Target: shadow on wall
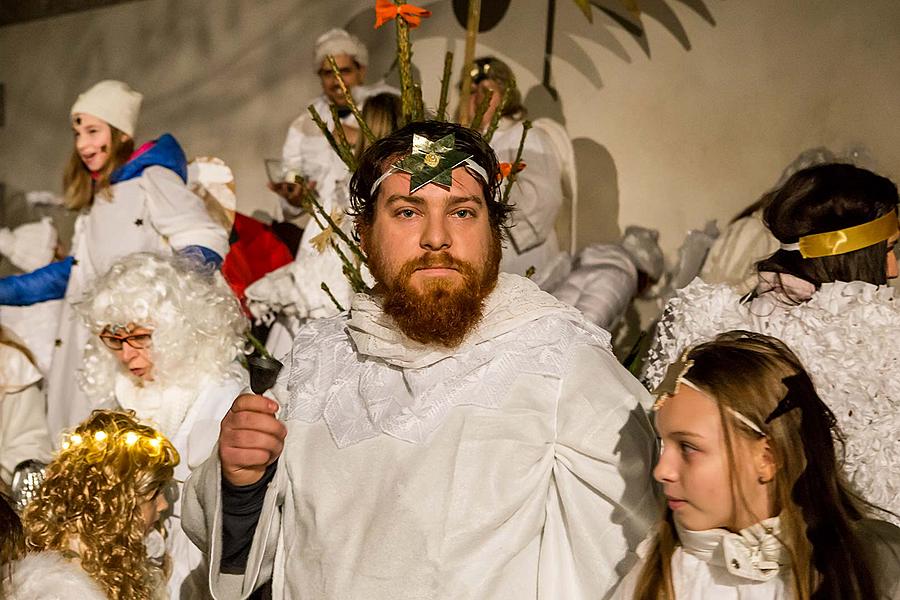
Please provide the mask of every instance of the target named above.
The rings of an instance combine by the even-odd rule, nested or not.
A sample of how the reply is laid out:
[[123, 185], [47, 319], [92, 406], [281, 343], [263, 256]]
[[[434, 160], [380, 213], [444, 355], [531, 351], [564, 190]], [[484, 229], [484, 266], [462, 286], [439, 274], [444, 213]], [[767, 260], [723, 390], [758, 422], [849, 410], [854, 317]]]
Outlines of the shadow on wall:
[[[577, 209], [577, 245], [579, 249], [591, 244], [619, 242], [622, 235], [619, 225], [619, 209], [620, 205], [617, 170], [614, 159], [606, 147], [594, 140], [586, 137], [572, 137], [576, 165], [578, 202]], [[530, 119], [549, 118], [565, 126], [562, 101], [554, 101], [545, 87], [537, 84], [528, 91], [524, 100]], [[568, 223], [572, 215], [560, 213], [560, 221]], [[561, 247], [568, 247], [568, 240], [560, 239]], [[563, 211], [569, 210], [570, 206], [564, 206]]]

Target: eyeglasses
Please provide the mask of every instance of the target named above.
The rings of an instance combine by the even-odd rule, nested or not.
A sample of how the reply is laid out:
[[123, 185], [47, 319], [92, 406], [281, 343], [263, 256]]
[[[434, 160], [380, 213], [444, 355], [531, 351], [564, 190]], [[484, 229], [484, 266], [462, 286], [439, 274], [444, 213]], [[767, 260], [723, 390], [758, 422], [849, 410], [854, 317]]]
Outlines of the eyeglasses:
[[123, 349], [123, 344], [127, 344], [134, 349], [145, 349], [151, 346], [152, 340], [152, 334], [148, 333], [123, 336], [116, 336], [109, 333], [102, 333], [98, 336], [105, 346], [112, 350], [117, 351]]

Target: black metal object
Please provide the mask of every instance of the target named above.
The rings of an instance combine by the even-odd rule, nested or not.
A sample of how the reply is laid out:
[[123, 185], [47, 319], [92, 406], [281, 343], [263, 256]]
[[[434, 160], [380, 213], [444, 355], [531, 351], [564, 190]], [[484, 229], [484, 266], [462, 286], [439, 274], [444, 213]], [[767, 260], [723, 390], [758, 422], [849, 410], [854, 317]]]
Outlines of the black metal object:
[[247, 358], [251, 389], [256, 394], [261, 394], [273, 387], [283, 366], [281, 362], [271, 357], [258, 355], [254, 355]]

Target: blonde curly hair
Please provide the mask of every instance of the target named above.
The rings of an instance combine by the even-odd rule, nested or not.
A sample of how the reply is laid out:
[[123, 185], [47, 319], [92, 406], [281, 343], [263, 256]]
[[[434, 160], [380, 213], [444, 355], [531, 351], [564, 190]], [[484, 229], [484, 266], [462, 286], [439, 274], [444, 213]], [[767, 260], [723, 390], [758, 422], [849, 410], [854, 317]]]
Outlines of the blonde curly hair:
[[82, 568], [103, 587], [110, 598], [149, 600], [153, 592], [152, 576], [144, 545], [145, 525], [141, 509], [142, 502], [155, 498], [172, 479], [180, 457], [173, 445], [155, 429], [138, 422], [133, 411], [96, 410], [64, 442], [60, 451], [47, 468], [46, 477], [37, 497], [28, 506], [23, 517], [27, 551], [57, 551], [66, 555], [75, 552]]

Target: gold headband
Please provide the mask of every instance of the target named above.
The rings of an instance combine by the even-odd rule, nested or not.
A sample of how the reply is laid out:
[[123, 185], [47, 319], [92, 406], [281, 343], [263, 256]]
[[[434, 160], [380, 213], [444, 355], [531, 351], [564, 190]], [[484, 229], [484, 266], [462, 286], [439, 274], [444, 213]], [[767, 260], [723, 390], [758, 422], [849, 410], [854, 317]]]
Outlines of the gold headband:
[[840, 230], [802, 236], [797, 244], [781, 244], [781, 250], [800, 251], [803, 258], [813, 258], [838, 255], [851, 252], [868, 247], [889, 239], [898, 232], [898, 221], [897, 212], [893, 210], [870, 222]]

